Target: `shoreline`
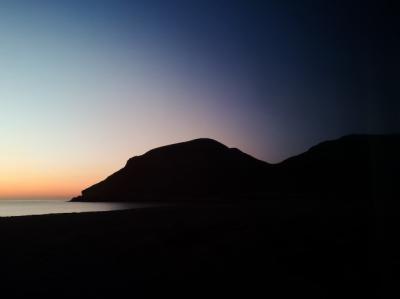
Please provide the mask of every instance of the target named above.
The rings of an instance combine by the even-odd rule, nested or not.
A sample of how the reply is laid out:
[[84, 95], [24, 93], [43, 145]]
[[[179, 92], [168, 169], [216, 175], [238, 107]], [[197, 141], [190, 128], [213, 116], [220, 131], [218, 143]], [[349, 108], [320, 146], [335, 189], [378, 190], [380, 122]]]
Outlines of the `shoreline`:
[[[167, 285], [175, 291], [183, 291], [187, 285], [208, 294], [216, 287], [224, 294], [233, 295], [242, 291], [246, 294], [281, 294], [292, 295], [303, 293], [310, 296], [334, 298], [343, 293], [365, 295], [379, 292], [381, 287], [370, 283], [377, 280], [380, 272], [376, 267], [378, 257], [369, 256], [371, 250], [376, 244], [370, 237], [375, 219], [371, 218], [369, 207], [364, 200], [345, 205], [341, 201], [332, 202], [288, 200], [246, 204], [200, 204], [178, 205], [114, 211], [40, 215], [0, 218], [0, 234], [2, 238], [1, 255], [7, 257], [2, 265], [2, 280], [6, 287], [26, 295], [32, 290], [33, 294], [55, 295], [61, 290], [71, 296], [77, 293], [105, 294], [126, 293], [133, 295], [140, 290], [149, 291], [144, 285]], [[167, 291], [156, 287], [153, 291]], [[67, 283], [70, 289], [64, 290]]]

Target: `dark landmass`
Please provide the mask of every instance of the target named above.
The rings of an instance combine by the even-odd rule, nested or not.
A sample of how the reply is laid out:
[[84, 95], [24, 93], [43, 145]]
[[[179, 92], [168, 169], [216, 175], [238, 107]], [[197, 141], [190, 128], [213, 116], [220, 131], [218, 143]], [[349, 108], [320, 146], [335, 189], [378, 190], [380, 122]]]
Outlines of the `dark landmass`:
[[181, 296], [188, 298], [198, 297], [289, 298], [303, 297], [312, 298], [386, 298], [392, 294], [399, 279], [400, 248], [396, 231], [400, 227], [397, 212], [399, 208], [398, 193], [400, 135], [382, 136], [353, 135], [319, 144], [303, 154], [274, 165], [263, 162], [209, 139], [202, 139], [155, 149], [141, 156], [130, 159], [125, 167], [102, 182], [83, 191], [83, 196], [74, 200], [93, 201], [134, 201], [147, 200], [169, 202], [174, 199], [174, 204], [136, 210], [75, 214], [0, 218], [2, 292], [37, 298], [85, 297], [130, 298]]
[[2, 295], [11, 293], [23, 296], [62, 298], [90, 297], [127, 298], [178, 295], [188, 298], [199, 297], [216, 297], [225, 298], [240, 296], [244, 298], [292, 298], [296, 296], [311, 298], [385, 298], [391, 291], [392, 278], [386, 268], [394, 260], [389, 256], [381, 227], [382, 216], [369, 201], [355, 199], [341, 200], [276, 200], [229, 204], [185, 204], [125, 211], [0, 218], [1, 252], [1, 277]]
[[192, 201], [198, 200], [207, 201], [259, 198], [269, 198], [293, 196], [317, 197], [328, 196], [335, 198], [339, 196], [362, 195], [366, 197], [377, 196], [399, 196], [397, 184], [400, 170], [400, 135], [351, 135], [316, 145], [306, 152], [277, 164], [270, 164], [256, 159], [234, 148], [229, 148], [219, 142], [209, 139], [197, 139], [192, 141], [156, 148], [142, 155], [129, 159], [126, 166], [103, 181], [82, 191], [82, 195], [72, 201]]
[[208, 200], [227, 196], [231, 198], [236, 195], [253, 193], [254, 190], [262, 190], [264, 182], [264, 175], [270, 168], [269, 164], [254, 158], [234, 148], [229, 148], [215, 140], [203, 138], [153, 149], [141, 156], [136, 156], [128, 160], [126, 166], [103, 181], [83, 191], [81, 196], [72, 201], [154, 201], [183, 200], [187, 201], [194, 200]]
[[378, 196], [394, 196], [400, 195], [398, 187], [400, 167], [400, 135], [349, 135], [336, 140], [327, 141], [313, 147], [305, 153], [288, 159], [278, 165], [283, 178], [282, 182], [290, 182], [291, 189], [297, 194], [309, 194], [313, 193], [325, 195], [346, 195], [371, 197]]

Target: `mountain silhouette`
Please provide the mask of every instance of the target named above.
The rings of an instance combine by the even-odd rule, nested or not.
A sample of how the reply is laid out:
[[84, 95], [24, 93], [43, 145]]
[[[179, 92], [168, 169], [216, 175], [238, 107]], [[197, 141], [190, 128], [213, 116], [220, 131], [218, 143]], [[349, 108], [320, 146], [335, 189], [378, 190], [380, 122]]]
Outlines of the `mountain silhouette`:
[[256, 159], [235, 148], [230, 148], [212, 139], [203, 138], [161, 147], [149, 151], [143, 155], [130, 158], [125, 167], [110, 176], [105, 180], [83, 191], [82, 196], [72, 200], [77, 201], [120, 201], [143, 200], [162, 200], [166, 198], [174, 200], [221, 197], [252, 193], [256, 190], [260, 190], [264, 184], [263, 178], [271, 166], [267, 163]]
[[313, 147], [304, 153], [277, 164], [270, 164], [252, 157], [235, 148], [230, 148], [214, 140], [205, 138], [160, 147], [149, 151], [143, 155], [130, 158], [125, 167], [113, 174], [103, 181], [82, 191], [82, 195], [73, 199], [73, 201], [135, 201], [192, 200], [200, 199], [206, 200], [255, 197], [260, 198], [294, 196], [328, 196], [347, 195], [368, 196], [385, 194], [391, 196], [396, 192], [396, 177], [400, 170], [400, 135], [350, 135], [338, 139], [324, 142]]
[[309, 193], [328, 195], [350, 195], [361, 195], [365, 196], [386, 194], [391, 195], [397, 190], [395, 186], [398, 182], [398, 174], [400, 170], [400, 135], [349, 135], [341, 138], [320, 143], [302, 154], [288, 159], [277, 165], [280, 178], [278, 180], [288, 183], [287, 187], [295, 194]]

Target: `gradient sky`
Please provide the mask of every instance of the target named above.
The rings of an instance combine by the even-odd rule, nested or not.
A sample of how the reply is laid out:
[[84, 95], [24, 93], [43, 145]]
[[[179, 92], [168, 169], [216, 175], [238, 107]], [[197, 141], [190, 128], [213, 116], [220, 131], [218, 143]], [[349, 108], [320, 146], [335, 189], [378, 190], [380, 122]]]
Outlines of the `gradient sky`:
[[15, 197], [71, 196], [122, 167], [129, 157], [140, 154], [154, 147], [201, 137], [211, 137], [267, 161], [276, 162], [303, 151], [318, 142], [352, 133], [391, 133], [400, 131], [399, 69], [400, 65], [399, 17], [392, 1], [222, 1], [218, 0], [202, 1], [117, 1], [74, 1], [2, 1], [0, 7], [0, 198]]

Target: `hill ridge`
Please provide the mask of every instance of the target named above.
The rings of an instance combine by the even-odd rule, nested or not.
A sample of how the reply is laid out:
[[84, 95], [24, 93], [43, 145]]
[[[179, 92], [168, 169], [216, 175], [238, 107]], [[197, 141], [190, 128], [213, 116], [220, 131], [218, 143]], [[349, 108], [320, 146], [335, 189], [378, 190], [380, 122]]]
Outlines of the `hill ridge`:
[[290, 194], [360, 194], [367, 195], [376, 190], [392, 192], [396, 183], [395, 173], [400, 170], [399, 156], [400, 150], [400, 134], [381, 135], [353, 134], [319, 143], [303, 153], [276, 164], [271, 164], [255, 158], [235, 148], [230, 148], [215, 140], [208, 138], [201, 138], [159, 147], [148, 151], [142, 155], [130, 158], [124, 167], [100, 182], [82, 191], [82, 196], [72, 199], [76, 201], [131, 201], [175, 199], [189, 200], [203, 198], [251, 197], [252, 194], [263, 194], [262, 197], [267, 198], [273, 194], [283, 196]]

